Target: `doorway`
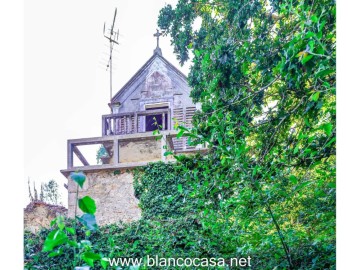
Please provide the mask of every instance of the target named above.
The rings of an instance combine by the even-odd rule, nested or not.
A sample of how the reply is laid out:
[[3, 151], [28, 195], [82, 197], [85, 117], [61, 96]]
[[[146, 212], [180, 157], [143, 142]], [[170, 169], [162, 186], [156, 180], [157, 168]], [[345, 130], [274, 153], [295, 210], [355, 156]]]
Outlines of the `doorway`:
[[[145, 121], [145, 131], [148, 132], [160, 129], [161, 131], [163, 128], [168, 131], [168, 112], [165, 112], [164, 123], [163, 122], [163, 113], [160, 113], [151, 115], [147, 115]], [[145, 109], [146, 111], [159, 110], [161, 109], [166, 110], [170, 107], [167, 103], [162, 103], [160, 104], [151, 104], [145, 105]]]

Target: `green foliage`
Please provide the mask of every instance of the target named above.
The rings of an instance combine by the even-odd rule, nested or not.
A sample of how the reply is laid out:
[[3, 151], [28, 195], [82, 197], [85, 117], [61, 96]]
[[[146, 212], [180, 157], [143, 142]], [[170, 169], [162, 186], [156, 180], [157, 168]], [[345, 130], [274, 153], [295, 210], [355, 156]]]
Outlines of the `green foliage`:
[[[266, 212], [264, 205], [259, 206], [254, 193], [248, 188], [240, 193], [244, 198], [237, 197], [227, 187], [230, 181], [223, 180], [222, 191], [218, 189], [215, 182], [210, 180], [219, 178], [213, 167], [221, 162], [212, 160], [208, 157], [195, 156], [191, 158], [178, 156], [178, 164], [151, 163], [135, 173], [134, 186], [136, 195], [139, 199], [142, 210], [142, 217], [139, 221], [128, 224], [116, 224], [100, 227], [91, 234], [92, 252], [105, 258], [128, 257], [144, 258], [148, 255], [166, 257], [221, 257], [226, 258], [251, 256], [255, 269], [273, 269], [275, 264], [287, 268], [286, 263], [282, 263], [284, 256], [279, 245], [279, 239]], [[292, 253], [302, 258], [301, 264], [297, 265], [298, 269], [327, 269], [321, 266], [334, 262], [333, 241], [326, 239], [332, 219], [326, 200], [317, 202], [313, 205], [315, 193], [320, 191], [314, 188], [313, 193], [306, 196], [302, 195], [300, 202], [294, 203], [293, 208], [299, 207], [303, 204], [310, 208], [312, 215], [307, 215], [306, 209], [301, 208], [301, 214], [293, 217], [297, 225], [293, 228], [288, 212], [297, 213], [298, 209], [287, 209], [282, 218], [289, 224], [286, 232], [292, 235]], [[51, 269], [71, 269], [74, 254], [69, 246], [65, 246], [63, 252], [56, 257], [41, 256], [41, 243], [46, 239], [47, 233], [42, 232], [38, 235], [25, 234], [25, 257], [28, 261], [27, 268], [32, 269], [49, 269], [49, 265], [55, 264]], [[304, 193], [310, 186], [299, 185], [299, 180], [294, 174], [288, 180], [296, 189], [291, 192]], [[87, 229], [77, 222], [76, 233], [79, 239], [86, 238]], [[62, 231], [70, 238], [74, 232], [66, 230]], [[100, 261], [95, 261], [94, 265], [95, 269], [100, 269]], [[75, 221], [65, 220], [66, 228]], [[308, 232], [307, 226], [311, 227], [316, 237]], [[317, 225], [327, 232], [319, 233]], [[248, 217], [244, 216], [242, 211], [247, 211]], [[328, 191], [335, 190], [330, 185]], [[285, 184], [288, 179], [283, 179]], [[198, 179], [195, 183], [192, 179]], [[309, 245], [306, 241], [312, 241]]]
[[[63, 255], [65, 250], [72, 248], [73, 250], [73, 255], [71, 263], [72, 268], [78, 265], [81, 261], [90, 266], [94, 267], [94, 262], [98, 261], [104, 269], [106, 267], [108, 262], [99, 254], [93, 252], [92, 245], [88, 239], [90, 235], [90, 231], [94, 231], [98, 228], [94, 214], [96, 211], [96, 205], [94, 200], [88, 196], [78, 199], [78, 193], [76, 196], [79, 208], [85, 213], [80, 217], [76, 216], [76, 218], [83, 226], [86, 230], [85, 235], [87, 237], [83, 240], [78, 241], [76, 230], [78, 225], [74, 219], [72, 227], [68, 226], [67, 225], [63, 216], [58, 216], [51, 222], [52, 230], [47, 235], [43, 243], [42, 252], [50, 252], [47, 257], [51, 258]], [[76, 172], [71, 174], [71, 179], [81, 187], [82, 187], [87, 177], [81, 172]], [[37, 266], [31, 264], [26, 267], [33, 267], [38, 268]], [[53, 265], [47, 265], [50, 269], [55, 269]]]
[[97, 151], [96, 156], [97, 165], [98, 164], [102, 164], [101, 159], [101, 158], [108, 157], [108, 154], [105, 147], [102, 144]]
[[40, 191], [39, 195], [35, 185], [35, 182], [33, 182], [33, 193], [31, 192], [30, 183], [30, 179], [28, 179], [28, 186], [29, 198], [31, 202], [36, 201], [40, 201], [51, 204], [55, 205], [59, 204], [60, 196], [58, 188], [59, 187], [56, 181], [52, 179], [45, 183], [41, 183]]
[[[101, 255], [102, 258], [131, 257], [143, 258], [147, 255], [151, 256], [174, 257], [208, 257], [231, 256], [235, 257], [239, 253], [229, 252], [224, 248], [230, 244], [226, 242], [226, 236], [230, 232], [223, 233], [219, 230], [214, 233], [201, 224], [198, 209], [203, 209], [207, 206], [197, 204], [199, 200], [192, 198], [193, 188], [186, 180], [185, 174], [190, 173], [201, 158], [198, 156], [191, 158], [180, 156], [181, 164], [165, 164], [161, 162], [149, 164], [142, 169], [135, 172], [134, 185], [136, 195], [139, 199], [142, 210], [142, 217], [139, 221], [128, 224], [116, 224], [100, 227], [91, 234], [92, 252]], [[49, 231], [54, 229], [42, 230], [37, 236], [30, 233], [25, 233], [25, 257], [28, 269], [48, 269], [54, 262], [54, 269], [71, 269], [74, 256], [69, 246], [65, 246], [61, 254], [56, 257], [41, 256], [44, 252], [40, 250], [41, 243], [45, 241]], [[86, 237], [86, 228], [77, 222], [76, 233], [79, 239]], [[74, 221], [66, 219], [63, 232], [69, 239], [75, 233], [67, 230]], [[101, 268], [98, 260], [94, 265], [95, 269]], [[181, 184], [182, 189], [178, 189]], [[64, 264], [63, 268], [59, 266]]]
[[41, 186], [41, 192], [40, 197], [44, 197], [41, 200], [48, 203], [56, 205], [59, 203], [60, 197], [59, 190], [59, 186], [55, 180], [51, 179], [46, 183], [42, 183]]
[[186, 185], [186, 180], [183, 175], [191, 169], [194, 160], [186, 160], [188, 161], [184, 167], [180, 166], [175, 166], [171, 164], [157, 163], [153, 163], [136, 172], [134, 184], [135, 195], [139, 197], [140, 202], [140, 206], [143, 210], [142, 217], [145, 219], [151, 219], [155, 218], [164, 219], [172, 217], [173, 218], [177, 218], [182, 216], [186, 213], [189, 214], [194, 211], [194, 206], [191, 201], [187, 200], [188, 195], [179, 191], [179, 186]]
[[96, 210], [96, 206], [95, 202], [91, 197], [87, 196], [84, 197], [78, 200], [79, 207], [84, 213], [95, 214]]
[[[194, 144], [206, 142], [211, 150], [203, 160], [198, 162], [195, 170], [187, 175], [187, 182], [194, 186], [193, 196], [204, 203], [212, 201], [200, 214], [201, 220], [211, 231], [234, 232], [227, 240], [237, 244], [237, 249], [256, 258], [256, 267], [262, 269], [284, 268], [295, 269], [324, 269], [335, 268], [335, 159], [336, 110], [335, 105], [336, 69], [335, 4], [332, 0], [309, 1], [274, 1], [226, 0], [220, 1], [180, 0], [175, 9], [168, 5], [161, 10], [158, 25], [170, 35], [180, 63], [188, 60], [190, 51], [194, 54], [193, 63], [189, 76], [189, 83], [192, 88], [191, 95], [196, 102], [201, 102], [202, 110], [193, 119], [193, 129], [189, 132]], [[193, 29], [195, 19], [201, 19], [200, 29]]]
[[82, 188], [84, 183], [86, 179], [86, 175], [85, 177], [84, 173], [80, 172], [72, 172], [70, 175], [72, 180], [75, 182]]
[[[59, 270], [68, 269], [73, 269], [73, 265], [74, 255], [72, 248], [69, 246], [64, 246], [62, 254], [59, 254], [59, 256], [51, 257], [48, 256], [49, 252], [43, 252], [42, 250], [44, 241], [49, 233], [52, 232], [48, 229], [42, 229], [39, 233], [35, 234], [28, 232], [24, 232], [24, 253], [25, 269], [55, 269]], [[68, 221], [66, 222], [70, 225]]]

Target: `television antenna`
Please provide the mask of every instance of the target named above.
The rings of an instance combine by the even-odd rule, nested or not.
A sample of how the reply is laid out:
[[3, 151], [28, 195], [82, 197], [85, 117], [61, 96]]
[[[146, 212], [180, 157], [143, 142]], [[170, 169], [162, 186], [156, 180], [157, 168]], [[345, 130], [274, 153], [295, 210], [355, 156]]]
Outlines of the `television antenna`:
[[119, 29], [116, 30], [118, 31], [114, 31], [115, 21], [117, 12], [117, 8], [115, 8], [114, 19], [113, 17], [113, 22], [110, 29], [108, 29], [109, 31], [108, 35], [105, 34], [106, 25], [104, 22], [103, 34], [105, 38], [109, 40], [109, 48], [110, 52], [109, 53], [109, 57], [106, 70], [110, 69], [109, 70], [110, 76], [110, 101], [111, 103], [112, 95], [112, 52], [115, 44], [119, 45], [118, 41], [119, 35]]

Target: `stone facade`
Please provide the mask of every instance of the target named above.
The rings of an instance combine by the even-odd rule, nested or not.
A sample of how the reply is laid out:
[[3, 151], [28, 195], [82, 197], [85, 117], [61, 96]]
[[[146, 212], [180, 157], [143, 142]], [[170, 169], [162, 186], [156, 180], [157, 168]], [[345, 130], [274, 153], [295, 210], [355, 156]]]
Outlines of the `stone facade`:
[[150, 139], [135, 141], [124, 141], [119, 143], [120, 163], [135, 162], [141, 162], [146, 161], [144, 162], [158, 161], [162, 159], [161, 142], [160, 140], [156, 140], [153, 138], [148, 138]]
[[146, 109], [148, 105], [163, 103], [168, 105], [173, 115], [173, 109], [192, 107], [196, 107], [191, 98], [190, 97], [190, 89], [188, 85], [186, 76], [183, 74], [170, 63], [165, 58], [158, 54], [154, 54], [124, 86], [113, 96], [111, 103], [113, 104], [118, 103], [121, 105], [115, 109], [112, 113], [127, 113], [131, 112], [142, 111]]
[[[120, 174], [115, 174], [113, 169], [111, 170], [103, 170], [96, 172], [86, 172], [86, 180], [82, 189], [79, 187], [78, 197], [91, 196], [95, 201], [97, 206], [97, 210], [95, 214], [98, 225], [103, 225], [117, 222], [120, 220], [124, 222], [131, 222], [139, 219], [141, 215], [141, 211], [138, 205], [138, 199], [134, 196], [133, 179], [133, 175], [131, 171], [120, 171]], [[73, 218], [75, 216], [76, 198], [76, 192], [77, 186], [68, 176], [68, 215]], [[77, 207], [76, 212], [77, 216], [82, 214], [81, 210]]]

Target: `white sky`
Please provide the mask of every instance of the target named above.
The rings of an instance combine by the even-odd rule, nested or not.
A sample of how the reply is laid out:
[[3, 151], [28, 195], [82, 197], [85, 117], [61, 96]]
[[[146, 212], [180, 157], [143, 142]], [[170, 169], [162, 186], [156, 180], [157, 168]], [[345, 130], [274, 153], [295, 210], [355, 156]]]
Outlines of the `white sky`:
[[[66, 178], [60, 173], [60, 169], [66, 169], [66, 143], [69, 139], [101, 136], [101, 115], [109, 113], [109, 75], [104, 64], [108, 57], [108, 42], [102, 35], [104, 21], [109, 27], [112, 23], [115, 7], [117, 7], [116, 27], [120, 30], [120, 45], [115, 47], [113, 64], [116, 68], [113, 72], [113, 95], [117, 92], [146, 61], [151, 57], [156, 46], [156, 38], [152, 36], [156, 32], [158, 12], [166, 4], [163, 0], [139, 1], [128, 1], [124, 0], [112, 1], [66, 0], [60, 1], [34, 0], [25, 2], [25, 170], [24, 183], [25, 205], [28, 201], [27, 178], [36, 182], [38, 186], [42, 183], [54, 178], [59, 184], [63, 203], [67, 205], [67, 194], [63, 184], [67, 182]], [[188, 66], [180, 67], [170, 44], [170, 37], [162, 37], [159, 42], [164, 57], [186, 74], [188, 74]], [[167, 1], [167, 3], [174, 5], [175, 1]], [[91, 157], [95, 159], [95, 154]]]

